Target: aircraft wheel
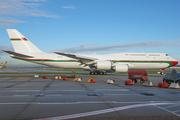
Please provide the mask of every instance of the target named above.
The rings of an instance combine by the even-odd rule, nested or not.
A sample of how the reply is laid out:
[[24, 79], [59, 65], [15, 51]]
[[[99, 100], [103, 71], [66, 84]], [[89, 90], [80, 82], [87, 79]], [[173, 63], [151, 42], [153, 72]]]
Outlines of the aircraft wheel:
[[106, 72], [101, 73], [104, 75], [106, 75]]

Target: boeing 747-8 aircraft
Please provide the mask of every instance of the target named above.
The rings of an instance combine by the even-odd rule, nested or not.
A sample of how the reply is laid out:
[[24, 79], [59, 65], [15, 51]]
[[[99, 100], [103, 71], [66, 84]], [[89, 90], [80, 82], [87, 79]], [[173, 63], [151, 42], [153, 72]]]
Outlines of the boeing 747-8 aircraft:
[[11, 51], [7, 51], [5, 50], [3, 51], [9, 53], [12, 58], [14, 58], [31, 62], [45, 65], [50, 66], [62, 68], [69, 68], [74, 69], [79, 68], [84, 69], [88, 69], [90, 70], [90, 74], [106, 74], [106, 71], [113, 71], [119, 73], [124, 72], [128, 72], [128, 70], [133, 69], [161, 69], [170, 67], [175, 65], [179, 62], [176, 60], [164, 53], [129, 53], [131, 52], [126, 53], [122, 53], [102, 54], [71, 54], [55, 52], [56, 53], [47, 53], [43, 52], [32, 43], [18, 31], [15, 29], [7, 29], [7, 31], [13, 46], [15, 52]]

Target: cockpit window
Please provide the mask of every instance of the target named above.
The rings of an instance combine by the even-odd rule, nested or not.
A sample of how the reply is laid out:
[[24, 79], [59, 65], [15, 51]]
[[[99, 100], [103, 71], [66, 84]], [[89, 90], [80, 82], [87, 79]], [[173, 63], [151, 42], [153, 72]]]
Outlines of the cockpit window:
[[165, 55], [168, 56], [168, 54]]

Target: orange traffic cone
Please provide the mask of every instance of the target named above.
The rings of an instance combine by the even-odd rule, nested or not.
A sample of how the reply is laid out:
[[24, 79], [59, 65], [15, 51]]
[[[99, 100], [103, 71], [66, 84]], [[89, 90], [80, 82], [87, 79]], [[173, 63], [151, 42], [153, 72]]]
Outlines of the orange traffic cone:
[[91, 81], [94, 83], [97, 81], [94, 79]]
[[124, 84], [127, 85], [128, 85], [127, 79]]
[[77, 79], [76, 77], [73, 81], [73, 82], [77, 80]]
[[66, 78], [65, 76], [64, 80], [68, 80], [67, 76]]
[[167, 82], [164, 82], [161, 87], [163, 87], [168, 88], [169, 86]]
[[88, 81], [88, 82], [92, 82], [92, 78], [91, 77]]
[[162, 85], [162, 83], [160, 81], [158, 84], [158, 87], [161, 87]]
[[43, 76], [43, 79], [47, 79], [47, 76]]
[[128, 83], [128, 85], [134, 85], [134, 82], [131, 80], [129, 80]]

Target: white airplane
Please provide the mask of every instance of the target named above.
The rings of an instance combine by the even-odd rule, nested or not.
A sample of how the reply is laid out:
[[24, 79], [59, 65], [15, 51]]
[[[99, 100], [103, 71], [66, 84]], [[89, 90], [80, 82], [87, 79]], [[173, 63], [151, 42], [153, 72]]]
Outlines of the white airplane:
[[0, 69], [3, 68], [7, 68], [6, 63], [7, 65], [7, 61], [5, 62], [0, 64]]
[[124, 72], [128, 72], [128, 70], [133, 69], [161, 69], [171, 67], [179, 63], [178, 62], [177, 60], [176, 60], [164, 53], [130, 53], [132, 52], [124, 53], [100, 54], [73, 54], [54, 52], [56, 53], [47, 53], [43, 52], [32, 43], [24, 36], [18, 31], [15, 29], [7, 29], [7, 31], [13, 46], [15, 52], [3, 50], [5, 52], [9, 53], [12, 58], [14, 58], [31, 62], [45, 65], [55, 67], [63, 68], [78, 69], [76, 68], [86, 69], [90, 70], [90, 74], [106, 74], [106, 71], [113, 71], [119, 73]]

